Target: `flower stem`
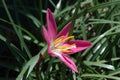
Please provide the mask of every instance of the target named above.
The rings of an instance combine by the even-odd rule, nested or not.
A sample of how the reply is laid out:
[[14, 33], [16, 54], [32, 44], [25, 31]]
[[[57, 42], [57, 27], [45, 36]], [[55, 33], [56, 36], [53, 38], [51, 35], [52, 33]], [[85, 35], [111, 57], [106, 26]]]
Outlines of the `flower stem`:
[[36, 80], [40, 80], [39, 75], [39, 66], [44, 57], [43, 56], [41, 53], [38, 61], [36, 65]]

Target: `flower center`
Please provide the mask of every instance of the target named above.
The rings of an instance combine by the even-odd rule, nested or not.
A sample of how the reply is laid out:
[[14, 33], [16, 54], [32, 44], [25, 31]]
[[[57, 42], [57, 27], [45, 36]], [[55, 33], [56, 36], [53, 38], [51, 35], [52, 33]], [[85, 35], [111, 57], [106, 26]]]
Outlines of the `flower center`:
[[65, 53], [72, 52], [71, 48], [72, 50], [72, 48], [76, 48], [76, 45], [74, 44], [67, 44], [66, 42], [70, 39], [74, 38], [74, 36], [64, 37], [66, 36], [61, 36], [56, 39], [55, 40], [52, 47], [52, 51], [57, 52], [64, 52]]

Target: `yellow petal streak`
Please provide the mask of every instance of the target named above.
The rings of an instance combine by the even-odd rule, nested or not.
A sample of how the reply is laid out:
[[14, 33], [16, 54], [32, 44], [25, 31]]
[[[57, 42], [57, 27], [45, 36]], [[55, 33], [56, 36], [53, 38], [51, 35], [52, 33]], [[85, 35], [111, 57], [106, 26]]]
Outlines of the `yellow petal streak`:
[[54, 42], [54, 50], [58, 50], [64, 52], [72, 52], [71, 49], [71, 48], [75, 48], [77, 46], [75, 44], [71, 44], [67, 45], [69, 44], [63, 44], [70, 39], [74, 38], [74, 36], [64, 37], [66, 36], [61, 36], [57, 38]]

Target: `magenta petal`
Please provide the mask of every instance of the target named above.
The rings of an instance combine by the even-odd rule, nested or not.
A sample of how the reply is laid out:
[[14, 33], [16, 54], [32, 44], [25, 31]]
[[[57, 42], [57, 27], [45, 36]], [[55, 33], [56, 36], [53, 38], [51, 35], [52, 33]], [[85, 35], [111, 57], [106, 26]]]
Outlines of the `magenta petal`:
[[55, 20], [50, 9], [47, 9], [46, 19], [47, 21], [47, 25], [49, 36], [52, 38], [50, 39], [54, 39], [57, 33], [57, 29]]
[[72, 48], [71, 50], [73, 51], [71, 53], [67, 53], [67, 54], [71, 54], [82, 51], [83, 50], [91, 46], [93, 44], [91, 42], [83, 40], [72, 40], [66, 43], [69, 44], [76, 44], [76, 48]]
[[53, 53], [49, 45], [48, 46], [48, 54], [53, 57], [57, 57], [59, 55], [56, 55], [60, 53]]
[[71, 69], [76, 72], [78, 72], [77, 68], [74, 62], [66, 55], [61, 55], [57, 57], [67, 66]]
[[72, 23], [73, 22], [69, 22], [59, 33], [57, 36], [57, 37], [64, 36], [62, 35], [67, 36], [68, 35], [70, 28], [70, 27]]
[[48, 44], [50, 44], [50, 36], [49, 38], [48, 33], [45, 27], [43, 25], [42, 27], [42, 32], [47, 43]]

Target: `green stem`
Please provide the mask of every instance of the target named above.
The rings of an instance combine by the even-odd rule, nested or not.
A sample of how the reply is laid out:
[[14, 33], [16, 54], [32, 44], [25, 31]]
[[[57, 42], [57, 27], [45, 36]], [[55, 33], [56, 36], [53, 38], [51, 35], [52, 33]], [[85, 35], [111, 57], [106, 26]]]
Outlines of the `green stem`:
[[40, 57], [36, 65], [36, 80], [40, 80], [39, 75], [39, 66], [44, 57], [44, 56], [40, 54]]

